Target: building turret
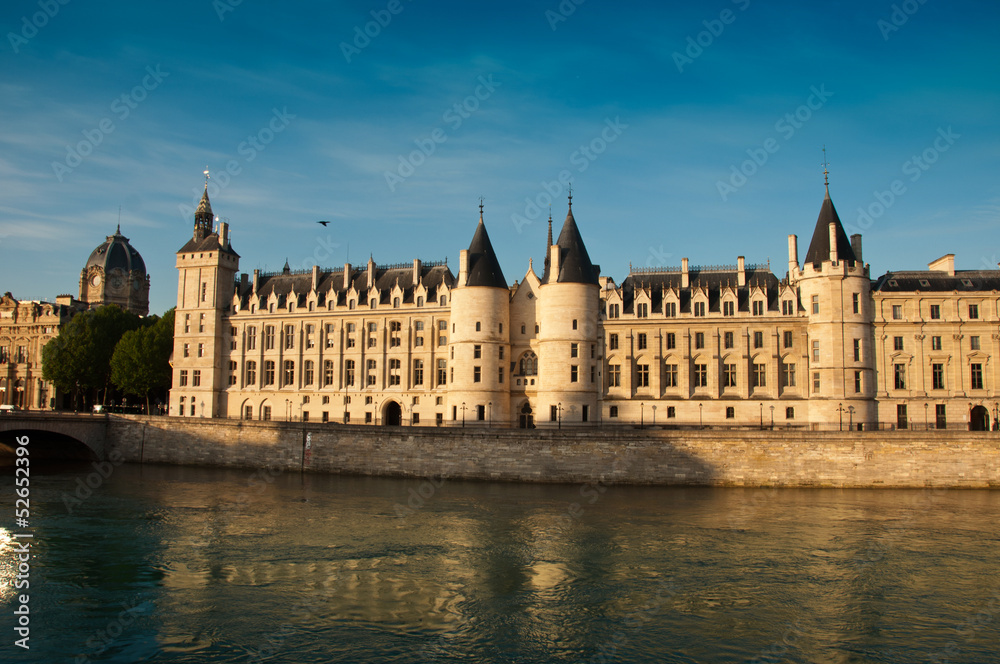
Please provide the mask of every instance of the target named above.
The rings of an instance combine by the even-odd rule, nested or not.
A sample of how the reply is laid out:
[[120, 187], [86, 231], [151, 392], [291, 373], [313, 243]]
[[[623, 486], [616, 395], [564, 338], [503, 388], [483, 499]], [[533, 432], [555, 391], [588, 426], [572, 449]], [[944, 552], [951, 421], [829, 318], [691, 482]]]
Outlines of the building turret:
[[480, 219], [469, 248], [461, 252], [458, 280], [451, 296], [451, 311], [458, 315], [451, 316], [450, 365], [454, 373], [448, 391], [451, 411], [456, 419], [465, 419], [467, 424], [510, 423], [510, 373], [509, 312], [510, 292], [485, 226], [480, 205]]
[[856, 424], [876, 422], [877, 417], [874, 399], [876, 386], [870, 287], [870, 278], [867, 267], [858, 260], [853, 246], [860, 247], [860, 237], [853, 243], [848, 239], [831, 198], [827, 181], [826, 193], [803, 266], [792, 264], [794, 253], [790, 248], [790, 281], [798, 287], [802, 305], [808, 318], [808, 338], [807, 359], [811, 422], [828, 426], [853, 420]]
[[175, 314], [174, 350], [172, 359], [173, 377], [169, 400], [169, 415], [190, 417], [225, 417], [238, 414], [227, 412], [220, 394], [228, 385], [228, 366], [223, 367], [223, 344], [231, 344], [230, 331], [222, 319], [232, 305], [240, 257], [230, 246], [228, 223], [220, 223], [216, 232], [212, 230], [213, 215], [208, 198], [207, 189], [196, 212], [193, 237], [177, 253], [176, 266], [179, 272], [177, 304]]
[[548, 263], [540, 284], [537, 311], [539, 324], [538, 347], [538, 382], [536, 423], [540, 426], [571, 425], [597, 420], [597, 399], [601, 383], [600, 369], [601, 365], [597, 344], [600, 303], [599, 268], [592, 264], [573, 215], [571, 193], [568, 213], [557, 241], [549, 247]]

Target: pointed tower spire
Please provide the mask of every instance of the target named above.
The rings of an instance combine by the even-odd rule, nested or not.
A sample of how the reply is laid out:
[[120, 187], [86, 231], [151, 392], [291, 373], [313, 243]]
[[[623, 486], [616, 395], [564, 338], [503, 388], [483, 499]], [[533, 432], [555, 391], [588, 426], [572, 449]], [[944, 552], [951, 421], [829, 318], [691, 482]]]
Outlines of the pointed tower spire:
[[473, 238], [468, 250], [468, 279], [464, 286], [481, 286], [508, 289], [506, 281], [487, 232], [483, 218], [483, 205], [480, 201], [480, 218]]
[[197, 241], [203, 239], [212, 233], [212, 229], [214, 217], [211, 206], [207, 190], [209, 177], [207, 169], [205, 172], [206, 178], [204, 192], [195, 213], [194, 236]]
[[853, 262], [857, 261], [855, 253], [843, 227], [829, 193], [828, 184], [826, 184], [826, 193], [805, 259], [804, 264], [812, 264], [817, 268], [825, 261], [830, 260], [831, 246], [831, 224], [833, 227], [832, 234], [835, 238], [836, 254], [839, 260]]
[[559, 247], [559, 255], [558, 274], [551, 274], [551, 266], [547, 260], [546, 270], [541, 281], [545, 283], [577, 283], [598, 284], [598, 271], [592, 263], [576, 223], [572, 208], [572, 192], [570, 191], [568, 213], [558, 239], [555, 244]]
[[828, 168], [829, 164], [826, 155], [826, 150], [825, 145], [823, 146], [824, 160], [823, 164], [824, 168], [823, 175], [824, 173], [824, 183], [826, 190], [826, 198], [829, 199], [829, 183], [828, 178], [829, 172]]

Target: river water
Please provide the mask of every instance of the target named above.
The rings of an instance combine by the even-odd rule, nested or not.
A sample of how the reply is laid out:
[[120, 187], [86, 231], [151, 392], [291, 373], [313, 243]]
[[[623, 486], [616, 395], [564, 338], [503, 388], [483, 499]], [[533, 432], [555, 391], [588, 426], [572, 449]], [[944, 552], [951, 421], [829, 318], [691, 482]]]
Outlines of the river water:
[[[8, 468], [0, 485], [0, 576], [3, 580], [0, 661], [75, 662], [766, 662], [1000, 662], [1000, 491], [770, 490], [507, 484], [308, 475], [286, 472], [122, 465], [104, 479], [89, 465], [32, 469], [30, 528], [15, 528], [13, 476]], [[17, 568], [13, 532], [34, 534], [30, 575], [30, 651], [15, 646], [13, 581]]]

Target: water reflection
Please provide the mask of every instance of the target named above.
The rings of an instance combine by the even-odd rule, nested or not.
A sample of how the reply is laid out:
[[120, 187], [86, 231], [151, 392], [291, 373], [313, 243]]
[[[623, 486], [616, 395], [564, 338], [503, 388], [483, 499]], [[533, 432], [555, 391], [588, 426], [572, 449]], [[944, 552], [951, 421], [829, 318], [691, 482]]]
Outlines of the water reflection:
[[984, 491], [751, 490], [612, 487], [601, 493], [584, 493], [585, 487], [444, 482], [417, 510], [398, 511], [421, 481], [176, 468], [123, 466], [89, 499], [68, 515], [61, 497], [76, 481], [72, 472], [32, 480], [39, 575], [37, 633], [47, 635], [38, 648], [52, 661], [96, 654], [94, 635], [106, 632], [126, 605], [144, 607], [99, 653], [107, 661], [229, 662], [426, 661], [700, 661], [886, 662], [919, 660], [949, 647], [949, 661], [989, 661], [1000, 634], [997, 531], [1000, 494]]

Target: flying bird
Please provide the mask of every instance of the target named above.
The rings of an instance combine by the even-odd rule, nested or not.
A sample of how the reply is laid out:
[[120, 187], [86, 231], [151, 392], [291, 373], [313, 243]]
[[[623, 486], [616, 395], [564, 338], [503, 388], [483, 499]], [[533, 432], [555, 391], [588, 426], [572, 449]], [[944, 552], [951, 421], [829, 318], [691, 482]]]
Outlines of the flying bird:
[[331, 222], [329, 221], [321, 220], [319, 221], [315, 222], [322, 225], [325, 227]]

